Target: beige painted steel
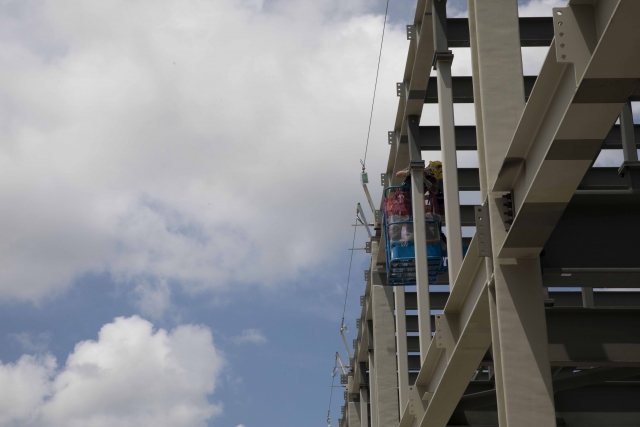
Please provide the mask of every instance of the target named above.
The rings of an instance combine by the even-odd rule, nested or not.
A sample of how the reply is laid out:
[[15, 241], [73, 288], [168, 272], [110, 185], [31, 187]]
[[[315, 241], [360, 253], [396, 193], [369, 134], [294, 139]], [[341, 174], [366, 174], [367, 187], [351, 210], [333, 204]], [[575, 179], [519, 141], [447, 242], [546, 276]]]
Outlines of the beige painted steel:
[[[586, 69], [582, 81], [577, 82], [571, 64], [557, 63], [555, 52], [557, 41], [553, 43], [544, 63], [508, 151], [507, 158], [520, 158], [526, 167], [508, 179], [497, 180], [494, 188], [500, 191], [511, 184], [515, 194], [516, 215], [504, 245], [500, 246], [499, 257], [535, 257], [540, 252], [555, 223], [552, 218], [561, 215], [563, 203], [568, 203], [586, 172], [597, 154], [596, 150], [566, 149], [560, 158], [549, 158], [548, 154], [558, 141], [578, 142], [588, 140], [593, 144], [605, 138], [640, 76], [640, 57], [628, 53], [636, 50], [640, 42], [640, 33], [637, 29], [637, 17], [640, 13], [640, 1], [617, 1], [613, 8], [610, 1], [599, 1], [594, 8], [596, 28], [600, 38]], [[527, 222], [527, 213], [521, 215], [521, 208], [528, 203], [530, 208], [546, 204], [558, 206], [557, 212], [547, 211], [552, 217], [544, 223], [536, 227]], [[612, 88], [607, 91], [598, 91], [594, 82], [605, 81]]]
[[360, 415], [361, 427], [369, 427], [368, 404], [369, 394], [367, 388], [360, 388]]
[[375, 360], [373, 375], [375, 379], [375, 392], [372, 404], [372, 418], [376, 420], [378, 426], [382, 427], [398, 425], [399, 420], [398, 391], [396, 357], [396, 349], [394, 313], [393, 291], [390, 286], [383, 286], [375, 283], [380, 281], [375, 277], [386, 273], [373, 272], [374, 285], [372, 289], [373, 319], [373, 353]]
[[398, 378], [399, 398], [400, 418], [407, 404], [409, 396], [408, 371], [407, 331], [406, 318], [405, 289], [401, 285], [394, 288], [395, 294], [395, 299], [397, 354]]
[[454, 282], [460, 269], [462, 261], [462, 240], [457, 162], [455, 139], [455, 131], [452, 90], [451, 61], [441, 61], [437, 61], [437, 80], [441, 146], [443, 169], [443, 178], [447, 244], [448, 268], [450, 281]]
[[452, 289], [441, 320], [446, 317], [447, 338], [441, 341], [438, 336], [446, 331], [436, 323], [436, 340], [432, 341], [426, 358], [417, 377], [416, 384], [423, 392], [423, 398], [429, 401], [425, 413], [419, 421], [418, 426], [445, 426], [489, 346], [491, 340], [489, 314], [487, 303], [487, 278], [482, 261], [477, 255], [477, 242], [474, 236], [468, 253], [463, 262], [456, 284]]
[[361, 423], [360, 416], [360, 402], [348, 402], [347, 412], [348, 420], [348, 427], [360, 427]]
[[[475, 0], [468, 0], [469, 26], [473, 89], [475, 104], [474, 108], [476, 125], [477, 152], [479, 160], [478, 164], [481, 199], [482, 201], [486, 200], [488, 189], [488, 180], [486, 164], [482, 160], [486, 157], [484, 136], [482, 100], [478, 55], [476, 12]], [[503, 387], [501, 385], [496, 391], [497, 399], [497, 403], [500, 408], [498, 411], [499, 421], [500, 425], [506, 425], [504, 405]], [[490, 315], [490, 319], [496, 319], [495, 287], [492, 282], [488, 294], [488, 302]], [[498, 351], [493, 354], [495, 368], [489, 368], [494, 371], [495, 381], [501, 383], [502, 377], [500, 353]], [[491, 322], [491, 328], [492, 344], [494, 348], [499, 348], [500, 344], [499, 330], [497, 327], [497, 322], [495, 320]], [[487, 276], [491, 275], [493, 271], [493, 264], [491, 258], [485, 258], [484, 267]], [[496, 367], [499, 372], [495, 373]]]
[[377, 397], [376, 374], [376, 363], [375, 356], [374, 352], [369, 352], [368, 356], [369, 374], [369, 389], [370, 409], [371, 427], [379, 427], [378, 420]]
[[446, 2], [432, 2], [432, 10], [434, 49], [436, 53], [434, 66], [436, 67], [441, 149], [443, 173], [445, 215], [447, 243], [448, 271], [450, 281], [454, 284], [462, 262], [462, 241], [460, 207], [455, 132], [455, 122], [454, 117], [451, 67], [453, 58], [449, 52], [446, 30]]
[[431, 11], [431, 0], [419, 0], [417, 5], [414, 23], [416, 27], [416, 39], [410, 42], [408, 56], [403, 79], [405, 87], [405, 97], [399, 100], [394, 128], [396, 139], [391, 147], [387, 168], [387, 172], [391, 185], [399, 185], [402, 181], [395, 176], [396, 172], [405, 168], [409, 165], [408, 147], [406, 143], [400, 143], [400, 137], [408, 135], [407, 117], [412, 115], [419, 116], [422, 112], [424, 100], [419, 98], [409, 99], [410, 91], [426, 91], [430, 76], [431, 64], [434, 52], [431, 14], [426, 12]]
[[542, 282], [539, 258], [529, 259], [521, 259], [514, 260], [493, 259], [496, 263], [494, 270], [497, 319], [492, 319], [499, 331], [500, 343], [499, 351], [502, 377], [500, 382], [496, 382], [496, 388], [501, 386], [504, 402], [504, 418], [507, 426], [555, 426], [555, 412], [550, 368], [548, 342], [542, 290]]
[[[555, 426], [555, 414], [548, 354], [548, 345], [539, 259], [526, 260], [522, 259], [504, 260], [498, 259], [499, 250], [506, 237], [506, 233], [499, 209], [501, 193], [489, 193], [489, 203], [493, 252], [494, 281], [489, 308], [492, 330], [493, 352], [496, 359], [496, 384], [500, 425], [511, 426]], [[524, 110], [524, 97], [517, 0], [499, 0], [490, 2], [473, 1], [478, 70], [478, 84], [481, 98], [476, 107], [482, 109], [482, 126], [484, 146], [484, 157], [478, 160], [485, 166], [489, 183], [495, 182], [500, 172], [514, 133]]]
[[[489, 316], [486, 301], [487, 278], [482, 259], [477, 256], [477, 240], [474, 236], [471, 242], [468, 253], [464, 260], [455, 285], [451, 288], [451, 292], [444, 310], [445, 315], [458, 325], [458, 333], [451, 335], [444, 347], [437, 344], [437, 339], [432, 342], [417, 378], [415, 387], [411, 391], [410, 396], [417, 392], [422, 399], [420, 405], [413, 405], [414, 411], [405, 411], [401, 423], [401, 427], [431, 425], [444, 427], [488, 348], [491, 340]], [[436, 338], [439, 332], [436, 328]]]
[[[493, 281], [489, 287], [488, 300], [490, 315], [492, 350], [492, 356], [494, 363], [493, 369], [494, 381], [500, 386], [496, 386], [496, 397], [498, 409], [498, 417], [500, 425], [507, 425], [506, 416], [502, 363], [501, 352], [500, 353], [501, 344], [500, 329], [498, 325], [498, 314], [495, 284]], [[491, 265], [487, 267], [487, 271], [493, 271], [493, 264], [489, 258], [486, 263]]]
[[[482, 94], [480, 90], [478, 54], [476, 31], [475, 8], [475, 0], [468, 0], [468, 4], [470, 40], [471, 61], [472, 69], [473, 92], [476, 108], [474, 108], [476, 127], [477, 153], [480, 160], [485, 158], [484, 140], [483, 119], [482, 110], [479, 106], [482, 101]], [[481, 200], [485, 200], [487, 193], [487, 175], [485, 162], [479, 162], [478, 166], [481, 196]]]
[[423, 361], [431, 340], [431, 323], [429, 294], [426, 240], [426, 229], [424, 219], [424, 207], [425, 205], [423, 181], [424, 165], [411, 167], [412, 212], [413, 216], [415, 259], [417, 296], [418, 302], [418, 315], [419, 331], [428, 331], [419, 335], [420, 353], [421, 361]]
[[[481, 102], [474, 104], [482, 109], [482, 127], [484, 146], [484, 159], [488, 182], [495, 181], [519, 120], [524, 109], [524, 90], [518, 20], [517, 0], [495, 0], [490, 2], [473, 0], [476, 46], [478, 65], [477, 79]], [[500, 102], [495, 101], [499, 98]]]
[[[501, 426], [556, 425], [549, 371], [549, 348], [546, 335], [539, 257], [523, 252], [511, 257], [499, 252], [507, 236], [494, 201], [501, 193], [516, 186], [516, 208], [520, 207], [527, 196], [530, 202], [545, 202], [547, 195], [540, 192], [528, 194], [532, 183], [572, 183], [571, 177], [557, 176], [539, 167], [558, 128], [561, 137], [577, 130], [597, 135], [608, 116], [615, 107], [589, 106], [568, 107], [576, 91], [575, 67], [569, 63], [558, 64], [555, 58], [558, 46], [551, 44], [553, 63], [547, 58], [523, 116], [524, 101], [516, 0], [498, 0], [490, 2], [469, 0], [471, 46], [481, 190], [490, 200], [495, 270], [492, 261], [477, 258], [477, 243], [474, 239], [456, 279], [452, 279], [451, 295], [440, 320], [444, 329], [436, 332], [437, 339], [430, 343], [421, 337], [421, 368], [415, 387], [410, 388], [408, 403], [402, 417], [401, 426], [416, 425], [444, 426], [491, 341], [493, 342]], [[597, 36], [607, 42], [596, 48], [584, 71], [586, 78], [639, 77], [636, 63], [628, 57], [629, 46], [623, 45], [624, 37], [634, 39], [636, 31], [627, 31], [633, 26], [624, 21], [633, 20], [640, 12], [639, 2], [629, 1], [600, 0], [595, 7], [595, 24]], [[388, 171], [392, 173], [408, 164], [408, 144], [399, 144], [400, 135], [407, 131], [406, 120], [408, 99], [402, 99], [397, 121], [403, 125], [392, 148]], [[416, 63], [425, 70], [424, 43], [432, 31], [425, 31], [431, 18], [422, 14], [425, 19], [418, 31], [420, 40], [412, 43], [404, 82], [414, 82]], [[369, 353], [373, 425], [385, 425], [377, 416], [380, 397], [373, 395], [383, 389], [378, 387], [380, 360]], [[507, 156], [525, 159], [509, 179], [498, 182]], [[375, 317], [376, 303], [371, 299], [363, 309], [363, 317]], [[610, 18], [622, 3], [626, 9], [612, 26]], [[416, 16], [431, 8], [429, 2], [420, 0]], [[610, 74], [615, 61], [626, 63], [619, 67], [624, 73]], [[421, 336], [430, 337], [429, 329], [420, 324]], [[410, 404], [416, 395], [420, 404], [413, 411]], [[365, 332], [359, 345], [366, 350]], [[567, 168], [568, 173], [577, 176], [578, 169]], [[376, 291], [369, 281], [366, 293]], [[540, 177], [555, 178], [537, 181]], [[394, 338], [392, 330], [386, 337]]]

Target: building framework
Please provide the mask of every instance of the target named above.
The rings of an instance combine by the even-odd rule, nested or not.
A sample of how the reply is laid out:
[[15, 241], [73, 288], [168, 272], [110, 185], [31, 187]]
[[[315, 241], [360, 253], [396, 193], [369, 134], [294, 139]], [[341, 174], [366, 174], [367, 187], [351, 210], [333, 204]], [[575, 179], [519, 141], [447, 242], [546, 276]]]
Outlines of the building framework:
[[[424, 166], [422, 151], [442, 150], [448, 270], [437, 282], [450, 285], [448, 292], [429, 291], [424, 223], [415, 221], [416, 290], [388, 286], [381, 215], [375, 215], [375, 233], [368, 244], [371, 256], [352, 359], [341, 381], [345, 387], [341, 427], [550, 426], [640, 426], [640, 291], [640, 206], [640, 129], [632, 122], [631, 101], [640, 100], [640, 0], [570, 0], [565, 8], [553, 8], [553, 18], [519, 18], [517, 0], [468, 0], [469, 19], [446, 18], [446, 0], [418, 0], [414, 23], [407, 26], [409, 49], [403, 81], [397, 84], [399, 103], [394, 130], [389, 133], [390, 154], [382, 186], [399, 185], [398, 171], [410, 167], [413, 188], [421, 190]], [[550, 46], [538, 76], [522, 76], [522, 47]], [[471, 49], [472, 77], [451, 76], [452, 46]], [[476, 126], [455, 126], [453, 103], [474, 103]], [[619, 168], [597, 168], [592, 165], [602, 150], [623, 150], [624, 160]], [[438, 103], [440, 126], [419, 126], [424, 103]], [[461, 150], [477, 150], [478, 169], [457, 168], [456, 153]], [[460, 206], [459, 191], [481, 191], [482, 206]], [[423, 191], [412, 191], [414, 218], [424, 204]], [[462, 238], [461, 226], [477, 226], [473, 239]]]

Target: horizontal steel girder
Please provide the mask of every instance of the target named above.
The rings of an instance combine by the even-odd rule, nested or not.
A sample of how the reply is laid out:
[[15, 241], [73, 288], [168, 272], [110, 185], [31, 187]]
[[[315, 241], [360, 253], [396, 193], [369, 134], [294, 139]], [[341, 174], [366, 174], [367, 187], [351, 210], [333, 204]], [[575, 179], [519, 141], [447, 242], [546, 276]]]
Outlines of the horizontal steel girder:
[[[472, 150], [477, 150], [476, 126], [456, 126], [455, 130], [456, 134], [456, 149], [461, 151]], [[440, 141], [440, 130], [439, 126], [420, 126], [420, 131], [418, 140], [422, 150], [426, 151], [437, 150], [441, 150]], [[622, 149], [620, 125], [614, 125], [603, 143], [602, 149], [608, 150], [611, 149]], [[637, 147], [640, 149], [640, 124], [635, 124], [634, 129], [635, 138]]]
[[[452, 94], [454, 103], [474, 103], [472, 76], [454, 76], [452, 79]], [[431, 77], [428, 83], [424, 99], [424, 103], [433, 104], [438, 104], [437, 77]], [[523, 76], [525, 95], [525, 100], [528, 100], [538, 76]], [[628, 95], [631, 101], [640, 101], [640, 86]]]
[[[598, 291], [594, 292], [594, 299], [595, 307], [599, 308], [612, 307], [618, 308], [625, 307], [635, 307], [640, 308], [640, 293], [633, 290], [625, 291]], [[578, 291], [560, 291], [558, 292], [550, 292], [549, 297], [553, 302], [555, 307], [582, 307], [583, 302], [581, 293]], [[431, 310], [442, 310], [444, 307], [449, 296], [449, 292], [430, 292], [430, 302]], [[405, 304], [406, 310], [417, 310], [417, 298], [416, 293], [407, 291], [405, 294]], [[417, 337], [407, 337], [410, 338], [416, 338], [417, 343]], [[408, 350], [412, 352], [418, 350]]]
[[[637, 423], [628, 423], [633, 419], [640, 421], [640, 408], [637, 404], [640, 398], [640, 382], [633, 376], [638, 374], [638, 368], [620, 368], [614, 369], [601, 368], [574, 372], [554, 378], [554, 396], [556, 412], [559, 419], [575, 420], [577, 416], [582, 418], [579, 423], [572, 422], [564, 425], [596, 426], [601, 427], [607, 426], [638, 425]], [[494, 425], [493, 421], [487, 424], [487, 419], [494, 418], [497, 422], [495, 390], [487, 390], [466, 395], [462, 397], [448, 424], [457, 426], [470, 425]], [[603, 415], [603, 417], [594, 417], [594, 415]], [[478, 383], [489, 383], [487, 380]], [[578, 385], [585, 381], [586, 385]], [[622, 381], [617, 379], [629, 378]]]
[[[549, 46], [554, 36], [553, 25], [553, 20], [549, 17], [521, 17], [519, 19], [521, 46], [525, 47], [544, 46]], [[469, 23], [467, 18], [449, 18], [447, 21], [447, 39], [449, 48], [459, 48], [470, 47]]]
[[[545, 309], [549, 346], [549, 354], [551, 366], [599, 366], [640, 367], [640, 308], [565, 308], [549, 308]], [[407, 332], [417, 332], [417, 316], [407, 315]], [[409, 355], [409, 370], [416, 371], [420, 369], [420, 357], [415, 355]], [[415, 337], [408, 337], [408, 351], [416, 352]], [[485, 357], [480, 366], [493, 366], [493, 361]]]
[[[630, 185], [628, 177], [621, 177], [618, 173], [618, 168], [607, 167], [601, 168], [590, 168], [587, 172], [582, 181], [578, 187], [577, 191], [598, 190], [623, 190], [628, 189]], [[478, 169], [474, 168], [458, 168], [459, 191], [478, 191], [480, 190]]]

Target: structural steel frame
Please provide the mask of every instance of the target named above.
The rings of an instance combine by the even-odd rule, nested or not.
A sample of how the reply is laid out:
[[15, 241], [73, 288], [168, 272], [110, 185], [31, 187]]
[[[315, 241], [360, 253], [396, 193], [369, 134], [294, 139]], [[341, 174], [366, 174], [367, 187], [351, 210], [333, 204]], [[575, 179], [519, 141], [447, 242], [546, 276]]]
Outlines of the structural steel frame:
[[[382, 183], [399, 186], [398, 170], [411, 168], [413, 213], [421, 216], [423, 151], [441, 150], [443, 160], [445, 212], [449, 272], [437, 281], [450, 286], [447, 292], [429, 289], [423, 223], [415, 221], [417, 287], [410, 289], [388, 287], [381, 224], [377, 221], [370, 241], [371, 259], [349, 372], [342, 380], [346, 387], [341, 427], [548, 426], [640, 426], [640, 200], [639, 125], [634, 125], [630, 102], [640, 100], [640, 2], [636, 0], [570, 0], [565, 8], [553, 8], [553, 18], [518, 18], [517, 0], [468, 0], [470, 18], [452, 19], [446, 17], [446, 0], [418, 0], [414, 22], [408, 27], [409, 51], [402, 83], [397, 84], [399, 103], [393, 132], [389, 132], [390, 154]], [[459, 204], [459, 191], [480, 191], [489, 231], [463, 239], [460, 227], [477, 225], [473, 207]], [[529, 46], [550, 46], [538, 76], [523, 76], [521, 50]], [[472, 77], [451, 76], [452, 47], [471, 49]], [[453, 103], [474, 102], [476, 126], [455, 126]], [[624, 159], [619, 169], [592, 167], [601, 150], [622, 150]], [[423, 105], [438, 102], [440, 126], [420, 126]], [[478, 169], [458, 169], [456, 151], [477, 150]], [[463, 245], [469, 247], [463, 259]]]

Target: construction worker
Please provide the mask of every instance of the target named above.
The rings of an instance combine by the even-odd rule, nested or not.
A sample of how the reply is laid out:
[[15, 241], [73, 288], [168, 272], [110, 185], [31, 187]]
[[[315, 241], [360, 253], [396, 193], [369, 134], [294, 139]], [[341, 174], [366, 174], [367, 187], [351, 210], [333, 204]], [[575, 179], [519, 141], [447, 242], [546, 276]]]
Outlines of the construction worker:
[[[440, 191], [439, 182], [442, 178], [442, 163], [439, 161], [430, 161], [427, 167], [425, 167], [423, 176], [425, 195], [428, 203], [431, 207], [431, 213], [435, 215], [440, 215], [440, 211], [437, 197]], [[410, 166], [396, 173], [396, 177], [406, 177], [405, 181], [403, 182], [403, 186], [409, 186], [411, 177], [410, 170]]]

